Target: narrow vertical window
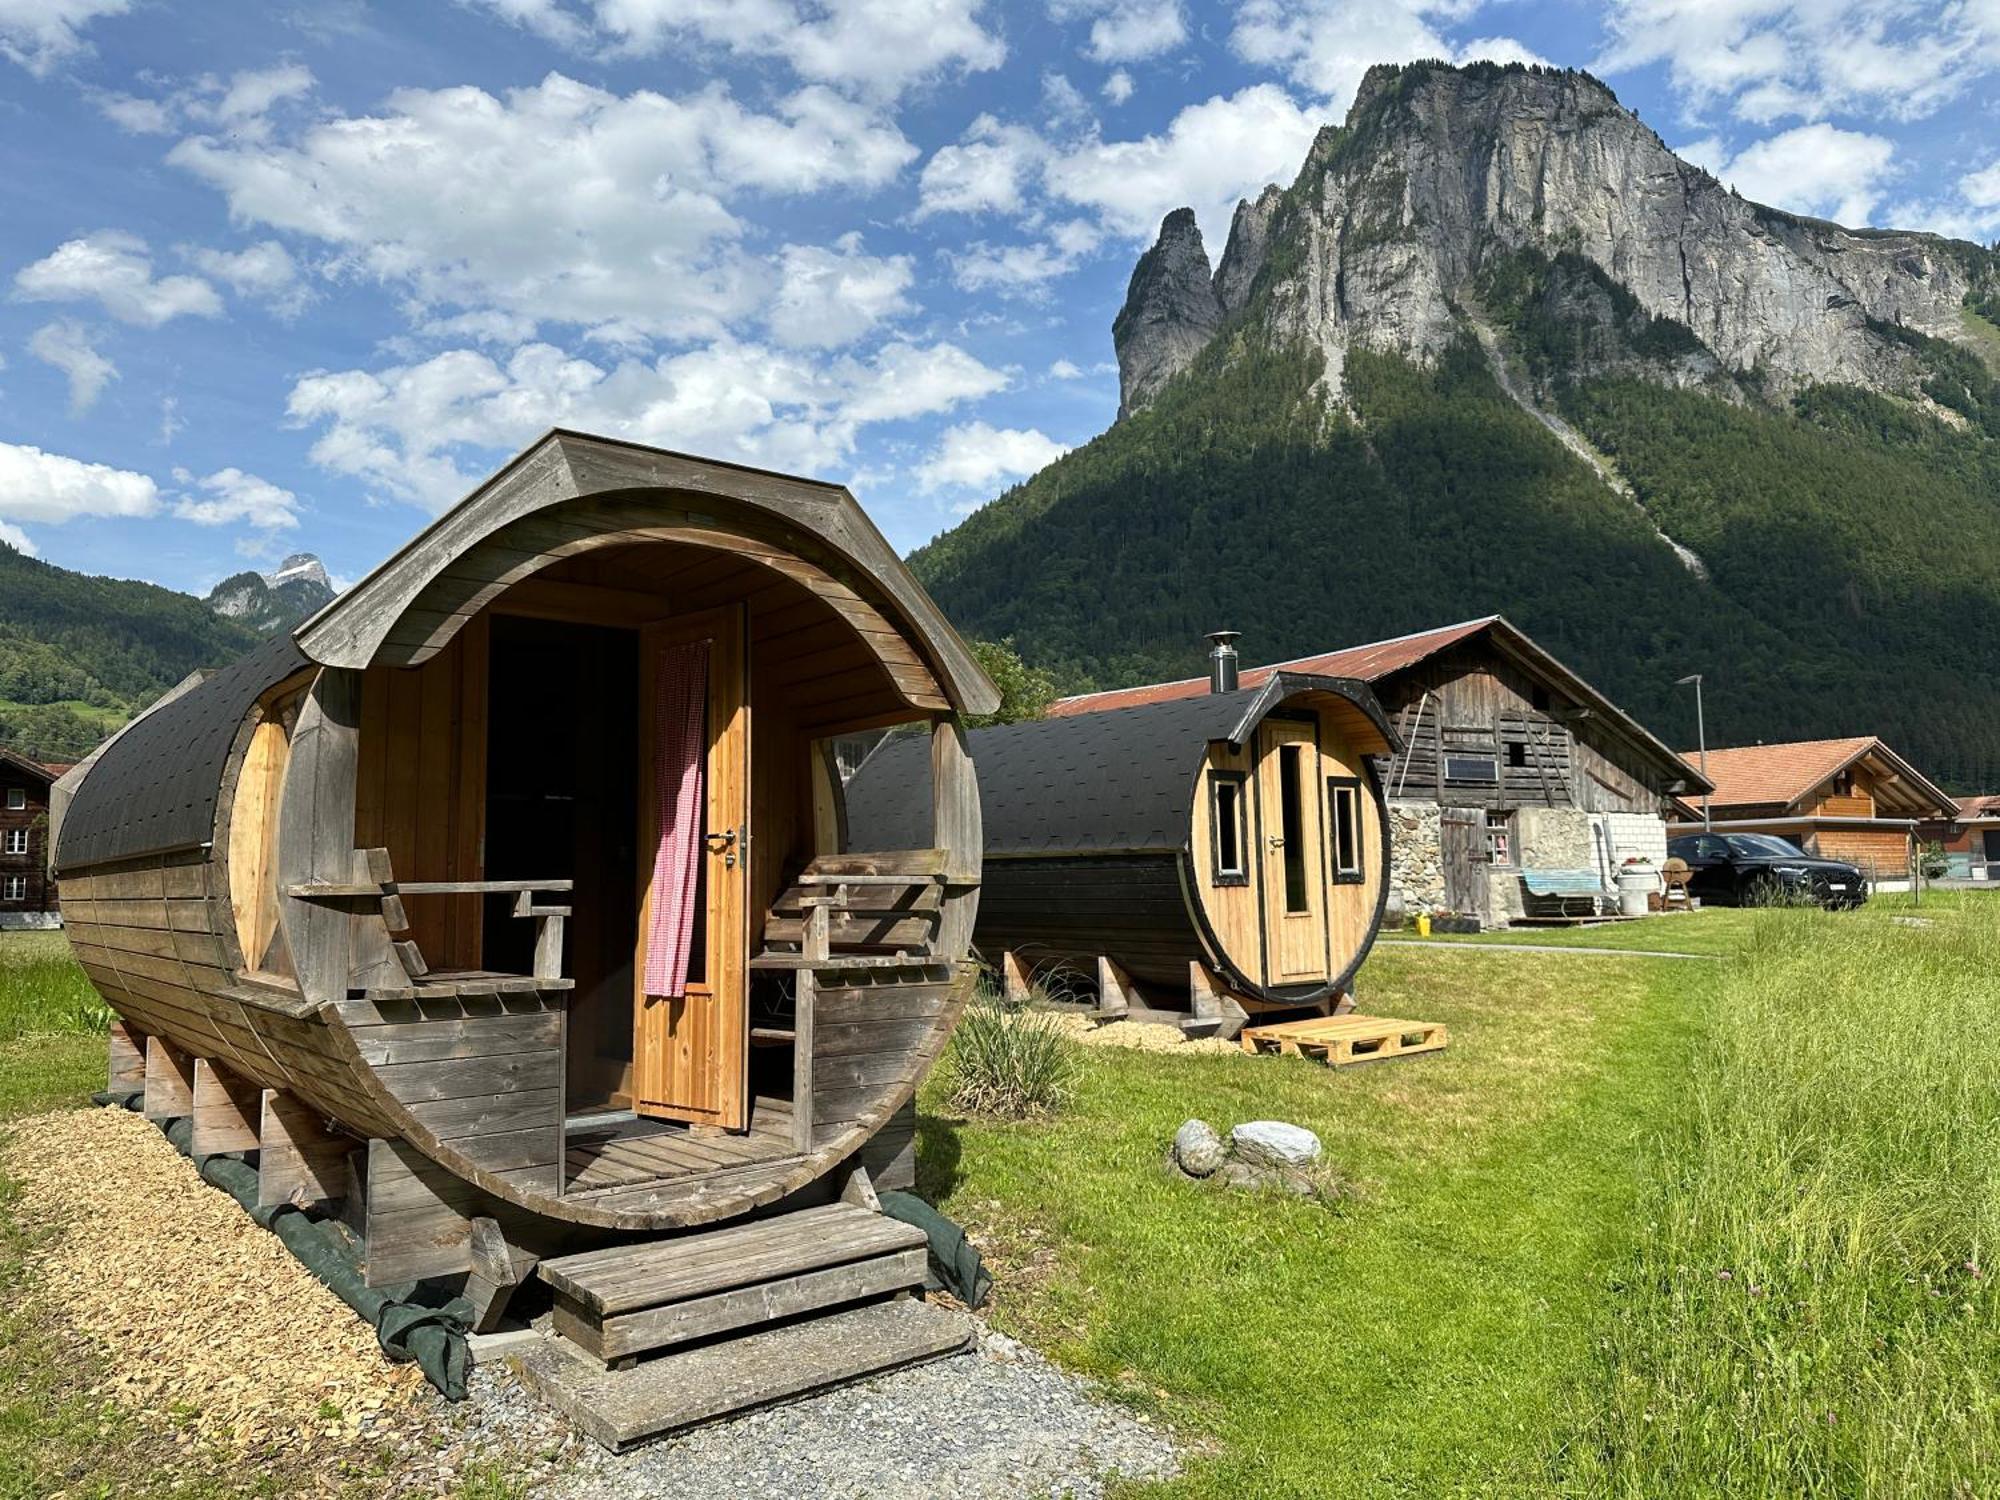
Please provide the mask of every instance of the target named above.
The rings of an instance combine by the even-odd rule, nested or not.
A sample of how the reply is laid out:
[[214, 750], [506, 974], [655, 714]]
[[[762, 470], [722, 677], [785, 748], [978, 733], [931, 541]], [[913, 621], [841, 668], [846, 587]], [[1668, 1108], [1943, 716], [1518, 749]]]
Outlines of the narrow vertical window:
[[1330, 845], [1334, 881], [1338, 884], [1360, 883], [1364, 879], [1362, 845], [1360, 784], [1357, 778], [1329, 777], [1327, 781]]
[[1245, 779], [1241, 772], [1211, 772], [1211, 826], [1213, 879], [1217, 885], [1243, 885], [1248, 881], [1244, 797]]
[[1293, 743], [1282, 746], [1280, 754], [1280, 789], [1285, 897], [1285, 910], [1292, 915], [1311, 911], [1308, 893], [1301, 769], [1303, 746]]

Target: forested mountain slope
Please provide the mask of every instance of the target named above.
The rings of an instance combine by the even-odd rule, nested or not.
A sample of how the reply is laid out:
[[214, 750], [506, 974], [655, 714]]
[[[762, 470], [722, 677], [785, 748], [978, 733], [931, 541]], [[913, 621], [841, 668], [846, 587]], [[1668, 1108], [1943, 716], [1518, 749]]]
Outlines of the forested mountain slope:
[[1242, 629], [1246, 662], [1271, 660], [1502, 611], [1673, 742], [1692, 742], [1692, 703], [1675, 678], [1703, 671], [1712, 743], [1879, 732], [1936, 777], [1964, 789], [2000, 782], [2000, 391], [1977, 348], [2000, 338], [1993, 253], [1926, 235], [1844, 230], [1749, 205], [1674, 157], [1596, 82], [1576, 73], [1423, 65], [1372, 72], [1345, 129], [1324, 132], [1296, 183], [1244, 205], [1212, 279], [1190, 217], [1173, 216], [1138, 269], [1117, 329], [1125, 412], [1114, 426], [913, 555], [915, 569], [962, 629], [1015, 643], [1072, 687], [1112, 685], [1198, 671], [1206, 629]]
[[0, 542], [0, 743], [39, 760], [73, 760], [88, 752], [109, 729], [196, 668], [224, 664], [261, 639], [253, 629], [215, 614], [199, 599], [145, 583], [84, 575], [29, 557]]

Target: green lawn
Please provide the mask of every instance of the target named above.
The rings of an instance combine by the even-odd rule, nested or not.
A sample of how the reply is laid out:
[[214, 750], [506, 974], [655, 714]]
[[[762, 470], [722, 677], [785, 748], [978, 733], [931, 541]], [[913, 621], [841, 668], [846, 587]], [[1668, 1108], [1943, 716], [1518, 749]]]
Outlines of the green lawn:
[[[1453, 1041], [1445, 1054], [1330, 1073], [1316, 1063], [1087, 1050], [1081, 1092], [1069, 1115], [1047, 1126], [925, 1121], [919, 1187], [967, 1224], [1000, 1266], [995, 1322], [1216, 1444], [1173, 1492], [1209, 1496], [1545, 1494], [1561, 1468], [1557, 1450], [1574, 1414], [1578, 1379], [1614, 1311], [1613, 1279], [1637, 1252], [1642, 1197], [1660, 1133], [1678, 1126], [1690, 1055], [1711, 1007], [1709, 966], [1588, 957], [1498, 962], [1475, 954], [1389, 949], [1371, 959], [1364, 983], [1370, 1010], [1448, 1023]], [[1356, 1194], [1336, 1209], [1218, 1192], [1166, 1177], [1159, 1167], [1164, 1142], [1191, 1112], [1219, 1127], [1271, 1116], [1311, 1126]]]

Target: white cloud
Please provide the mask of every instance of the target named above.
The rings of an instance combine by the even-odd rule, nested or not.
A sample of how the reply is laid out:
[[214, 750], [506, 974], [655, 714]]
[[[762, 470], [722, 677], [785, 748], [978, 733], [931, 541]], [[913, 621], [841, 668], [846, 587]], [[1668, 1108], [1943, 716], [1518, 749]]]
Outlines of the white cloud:
[[36, 358], [63, 373], [68, 382], [70, 411], [80, 416], [90, 409], [107, 383], [119, 376], [115, 364], [96, 349], [87, 330], [73, 320], [61, 319], [41, 327], [30, 337], [27, 348]]
[[2000, 157], [1980, 170], [1965, 175], [1960, 179], [1959, 186], [1962, 195], [1973, 207], [1988, 209], [2000, 208]]
[[95, 19], [125, 14], [130, 8], [130, 0], [0, 0], [0, 54], [42, 77], [59, 63], [88, 49], [80, 33]]
[[1003, 124], [990, 114], [980, 114], [967, 129], [959, 143], [940, 148], [925, 165], [920, 178], [918, 218], [940, 213], [1019, 213], [1025, 205], [1025, 196], [1049, 151], [1039, 133], [1025, 126]]
[[580, 47], [588, 41], [591, 30], [586, 23], [566, 10], [555, 0], [458, 0], [468, 8], [489, 10], [500, 18], [553, 42], [568, 47]]
[[1101, 90], [1104, 97], [1115, 106], [1123, 105], [1130, 99], [1135, 91], [1134, 82], [1129, 72], [1121, 68], [1111, 73], [1107, 78]]
[[909, 308], [904, 295], [914, 279], [908, 256], [872, 257], [862, 252], [859, 234], [844, 235], [832, 249], [817, 246], [787, 245], [781, 255], [780, 283], [766, 320], [773, 336], [787, 347], [830, 348], [852, 343], [884, 320]]
[[[1727, 160], [1705, 160], [1701, 164], [1750, 200], [1855, 226], [1867, 225], [1892, 173], [1894, 143], [1882, 136], [1843, 130], [1823, 123], [1798, 127], [1757, 142]], [[1696, 148], [1707, 152], [1713, 143], [1699, 141]]]
[[596, 23], [633, 53], [653, 54], [676, 42], [700, 41], [744, 56], [780, 58], [802, 78], [852, 87], [879, 97], [893, 96], [913, 84], [948, 72], [977, 72], [997, 68], [1006, 56], [1005, 45], [978, 22], [981, 0], [595, 0]]
[[238, 293], [267, 304], [282, 317], [296, 317], [312, 298], [309, 289], [302, 283], [296, 262], [279, 241], [267, 239], [235, 252], [197, 247], [190, 257], [199, 268]]
[[0, 520], [0, 543], [6, 543], [24, 556], [29, 557], [38, 557], [38, 548], [22, 529], [9, 523]]
[[195, 482], [205, 498], [185, 495], [174, 504], [174, 515], [204, 526], [244, 523], [261, 530], [288, 529], [298, 526], [298, 499], [294, 493], [236, 467], [226, 467]]
[[158, 327], [181, 315], [216, 317], [223, 311], [221, 299], [210, 284], [197, 277], [178, 275], [155, 278], [145, 241], [126, 232], [104, 230], [64, 243], [45, 258], [22, 269], [15, 278], [16, 295], [30, 301], [98, 301], [111, 316], [138, 326]]
[[1084, 373], [1080, 367], [1068, 359], [1058, 359], [1049, 366], [1048, 374], [1051, 378], [1066, 381], [1080, 379]]
[[1245, 0], [1230, 36], [1231, 47], [1244, 61], [1278, 70], [1325, 102], [1322, 113], [1336, 120], [1344, 116], [1368, 67], [1436, 58], [1463, 64], [1479, 60], [1538, 62], [1541, 58], [1513, 39], [1494, 36], [1456, 48], [1439, 30], [1441, 24], [1464, 21], [1480, 9], [1480, 0]]
[[45, 451], [37, 447], [0, 441], [0, 518], [18, 522], [57, 525], [76, 516], [146, 517], [158, 509], [158, 488], [149, 476]]
[[180, 431], [184, 430], [186, 423], [180, 416], [178, 397], [170, 394], [162, 396], [160, 403], [160, 419], [158, 431], [158, 441], [163, 445], [171, 444]]
[[1052, 193], [1095, 212], [1108, 231], [1135, 240], [1152, 238], [1163, 216], [1180, 206], [1192, 205], [1218, 251], [1238, 199], [1295, 175], [1316, 132], [1319, 119], [1275, 85], [1261, 84], [1183, 108], [1162, 134], [1131, 141], [1088, 140], [1057, 154], [1044, 171]]
[[997, 429], [981, 420], [949, 427], [929, 457], [914, 470], [920, 488], [927, 493], [946, 487], [986, 489], [1002, 478], [1019, 478], [1032, 475], [1069, 450], [1036, 429]]
[[964, 250], [950, 253], [954, 283], [966, 291], [998, 290], [1004, 293], [1039, 299], [1046, 296], [1051, 282], [1069, 273], [1103, 242], [1103, 234], [1091, 220], [1071, 219], [1051, 226], [1040, 241], [997, 246], [983, 241], [970, 242]]
[[503, 363], [472, 349], [449, 350], [419, 364], [315, 374], [296, 382], [287, 406], [293, 421], [320, 429], [310, 457], [325, 469], [359, 478], [390, 496], [441, 511], [463, 495], [490, 456], [516, 448], [550, 425], [563, 425], [797, 471], [825, 472], [847, 459], [860, 426], [939, 413], [1004, 388], [1007, 378], [953, 345], [892, 342], [868, 357], [805, 355], [730, 339], [677, 354], [599, 365], [543, 343], [522, 346]]
[[280, 144], [197, 136], [178, 144], [168, 158], [225, 192], [234, 219], [318, 239], [341, 249], [347, 265], [407, 290], [436, 316], [495, 310], [524, 317], [579, 324], [619, 337], [710, 336], [753, 310], [772, 286], [772, 269], [740, 248], [741, 223], [724, 199], [754, 193], [864, 192], [887, 185], [917, 153], [892, 122], [823, 88], [803, 88], [768, 115], [747, 110], [718, 85], [678, 100], [645, 90], [622, 96], [551, 73], [541, 84], [496, 97], [474, 87], [397, 91], [378, 115], [323, 119]]
[[177, 110], [170, 101], [114, 92], [100, 92], [92, 95], [92, 100], [100, 111], [122, 129], [132, 134], [170, 134], [176, 128]]
[[1178, 48], [1188, 38], [1186, 19], [1180, 0], [1052, 0], [1051, 15], [1060, 22], [1092, 18], [1086, 53], [1094, 60], [1107, 63], [1143, 60]]
[[1741, 118], [1761, 124], [1792, 116], [1810, 117], [1840, 110], [1912, 119], [1934, 114], [2000, 63], [2000, 7], [1985, 3], [1937, 3], [1933, 0], [1614, 0], [1605, 13], [1609, 42], [1592, 67], [1613, 74], [1662, 63], [1694, 112], [1722, 102]]

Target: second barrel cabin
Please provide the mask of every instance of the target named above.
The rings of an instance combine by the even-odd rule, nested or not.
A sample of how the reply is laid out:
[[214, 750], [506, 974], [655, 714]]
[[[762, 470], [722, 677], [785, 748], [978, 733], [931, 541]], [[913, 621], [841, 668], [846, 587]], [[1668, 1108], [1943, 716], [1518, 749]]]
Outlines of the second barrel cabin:
[[[1127, 1005], [1133, 997], [1190, 1010], [1190, 1020], [1231, 1032], [1250, 1013], [1331, 1008], [1346, 995], [1380, 925], [1389, 868], [1389, 821], [1370, 757], [1395, 751], [1395, 734], [1370, 688], [1352, 679], [1282, 672], [1251, 690], [1237, 686], [1232, 632], [1217, 632], [1206, 695], [1128, 709], [986, 727], [968, 737], [985, 814], [984, 878], [975, 941], [986, 962], [1005, 968], [1011, 981], [1063, 973], [1095, 979], [1107, 1010]], [[846, 790], [850, 837], [863, 846], [915, 836], [928, 806], [922, 741], [893, 735], [868, 756]]]

